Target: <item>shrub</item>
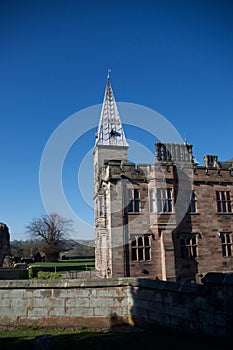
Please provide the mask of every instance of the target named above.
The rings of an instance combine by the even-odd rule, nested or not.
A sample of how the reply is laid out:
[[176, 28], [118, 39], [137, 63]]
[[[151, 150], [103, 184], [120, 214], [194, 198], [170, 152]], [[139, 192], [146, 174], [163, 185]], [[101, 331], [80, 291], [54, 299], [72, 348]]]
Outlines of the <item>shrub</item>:
[[57, 274], [54, 272], [42, 271], [38, 271], [36, 279], [61, 279], [62, 277], [58, 274]]
[[29, 266], [28, 271], [29, 279], [36, 278], [37, 277], [37, 273], [36, 269], [32, 266]]

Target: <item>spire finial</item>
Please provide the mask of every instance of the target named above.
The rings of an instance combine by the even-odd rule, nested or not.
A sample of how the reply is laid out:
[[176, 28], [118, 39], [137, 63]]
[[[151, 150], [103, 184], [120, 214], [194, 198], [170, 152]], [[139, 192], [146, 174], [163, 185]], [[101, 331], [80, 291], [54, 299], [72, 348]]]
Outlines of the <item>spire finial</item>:
[[187, 145], [187, 143], [186, 132], [184, 132], [184, 144]]
[[112, 69], [108, 68], [108, 73], [107, 77], [108, 83], [110, 80], [110, 76], [111, 70]]

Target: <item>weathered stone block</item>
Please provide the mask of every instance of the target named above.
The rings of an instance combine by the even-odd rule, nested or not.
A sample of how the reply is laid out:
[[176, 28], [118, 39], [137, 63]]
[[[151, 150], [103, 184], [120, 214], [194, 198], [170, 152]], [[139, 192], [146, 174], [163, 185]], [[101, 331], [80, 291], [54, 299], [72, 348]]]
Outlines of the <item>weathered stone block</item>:
[[29, 299], [20, 299], [16, 298], [18, 299], [11, 299], [11, 308], [16, 308], [21, 307], [25, 308], [29, 306], [30, 306], [31, 302], [31, 300]]
[[48, 316], [58, 317], [56, 318], [61, 319], [59, 318], [63, 317], [67, 315], [66, 309], [63, 307], [64, 308], [60, 307], [49, 307], [48, 310]]
[[10, 307], [11, 303], [11, 299], [9, 298], [1, 298], [1, 295], [0, 298], [0, 308], [5, 307]]
[[[65, 302], [65, 300], [64, 299], [46, 298], [40, 299], [42, 298], [33, 298], [32, 301], [32, 306], [33, 308], [40, 307], [46, 308], [51, 307], [57, 307], [64, 308]], [[30, 300], [29, 298], [28, 300]]]
[[67, 299], [66, 298], [65, 305], [66, 308], [73, 307], [79, 308], [80, 306], [83, 307], [89, 307], [90, 305], [90, 298], [88, 297], [84, 298], [86, 297], [76, 297], [75, 299], [71, 298]]
[[31, 317], [44, 317], [48, 316], [49, 312], [48, 313], [48, 308], [44, 307], [36, 307], [32, 308], [29, 308], [28, 311], [28, 315], [29, 319]]
[[111, 306], [113, 305], [113, 298], [109, 297], [105, 297], [107, 298], [91, 298], [90, 301], [90, 307], [102, 307], [100, 306], [104, 307]]
[[66, 316], [74, 316], [78, 317], [80, 316], [89, 317], [94, 315], [94, 312], [92, 307], [75, 307], [71, 308], [72, 307], [68, 308], [65, 311]]

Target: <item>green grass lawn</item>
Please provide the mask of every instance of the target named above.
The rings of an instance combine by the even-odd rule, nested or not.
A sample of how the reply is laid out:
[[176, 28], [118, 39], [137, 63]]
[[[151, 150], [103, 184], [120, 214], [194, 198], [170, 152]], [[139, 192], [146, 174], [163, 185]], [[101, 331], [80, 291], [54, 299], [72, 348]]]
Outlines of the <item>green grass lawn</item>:
[[75, 265], [73, 264], [80, 266], [87, 264], [94, 264], [95, 260], [94, 258], [80, 258], [78, 259], [60, 260], [56, 262], [46, 262], [32, 263], [29, 265], [37, 265], [50, 266], [55, 264], [58, 265], [65, 265], [63, 266]]
[[155, 329], [148, 331], [129, 329], [126, 331], [116, 330], [112, 329], [103, 331], [92, 331], [85, 329], [68, 330], [64, 329], [34, 329], [30, 327], [13, 330], [0, 330], [0, 349], [3, 350], [12, 348], [28, 350], [32, 350], [32, 341], [34, 337], [43, 334], [52, 334], [57, 345], [56, 350], [76, 349], [83, 350], [103, 350], [107, 349], [116, 350], [123, 349], [146, 350], [158, 349], [159, 350], [177, 349], [182, 350], [221, 350], [226, 349], [226, 344], [222, 341], [206, 337], [196, 337], [165, 329]]
[[95, 259], [93, 258], [81, 258], [79, 259], [65, 260], [61, 260], [57, 262], [46, 262], [32, 263], [28, 265], [31, 266], [40, 266], [42, 271], [47, 271], [51, 272], [62, 273], [74, 271], [84, 271], [89, 270], [87, 271], [94, 270], [95, 268]]

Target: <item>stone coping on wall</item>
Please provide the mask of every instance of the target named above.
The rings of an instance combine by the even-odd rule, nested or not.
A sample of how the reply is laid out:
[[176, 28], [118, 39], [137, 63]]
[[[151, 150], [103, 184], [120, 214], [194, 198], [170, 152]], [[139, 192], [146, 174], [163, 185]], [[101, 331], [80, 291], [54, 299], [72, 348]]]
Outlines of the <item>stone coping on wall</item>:
[[187, 283], [181, 282], [172, 282], [146, 278], [130, 278], [124, 277], [126, 278], [95, 279], [74, 279], [52, 280], [4, 280], [0, 280], [0, 289], [25, 289], [23, 288], [32, 289], [59, 289], [63, 288], [67, 289], [72, 288], [100, 288], [121, 287], [121, 286], [142, 288], [151, 289], [156, 289], [165, 291], [184, 292], [188, 292], [192, 294], [204, 294], [206, 289], [204, 285]]
[[95, 288], [93, 287], [101, 288], [123, 286], [141, 287], [149, 289], [157, 289], [166, 291], [183, 292], [188, 292], [196, 294], [200, 294], [205, 293], [206, 289], [205, 287], [209, 285], [226, 285], [233, 286], [233, 273], [219, 273], [211, 272], [206, 274], [202, 280], [203, 284], [179, 282], [174, 282], [155, 279], [147, 278], [142, 278], [124, 277], [104, 279], [72, 279], [50, 280], [39, 280], [35, 279], [23, 280], [0, 280], [0, 289], [4, 289], [41, 288]]
[[105, 287], [130, 286], [134, 287], [155, 288], [167, 290], [172, 290], [176, 291], [186, 289], [189, 285], [193, 290], [199, 287], [193, 284], [194, 285], [187, 284], [187, 286], [183, 283], [171, 282], [152, 279], [146, 278], [110, 278], [108, 279], [77, 279], [47, 280], [49, 279], [43, 280], [32, 279], [30, 280], [0, 280], [0, 289], [6, 289], [39, 288], [94, 288], [94, 287], [98, 288]]
[[39, 288], [80, 288], [92, 288], [96, 287], [98, 288], [105, 287], [130, 286], [128, 285], [137, 286], [137, 279], [133, 278], [115, 278], [113, 279], [75, 279], [47, 280], [49, 279], [43, 280], [32, 279], [26, 280], [0, 280], [0, 289], [19, 289], [26, 288], [30, 289]]

